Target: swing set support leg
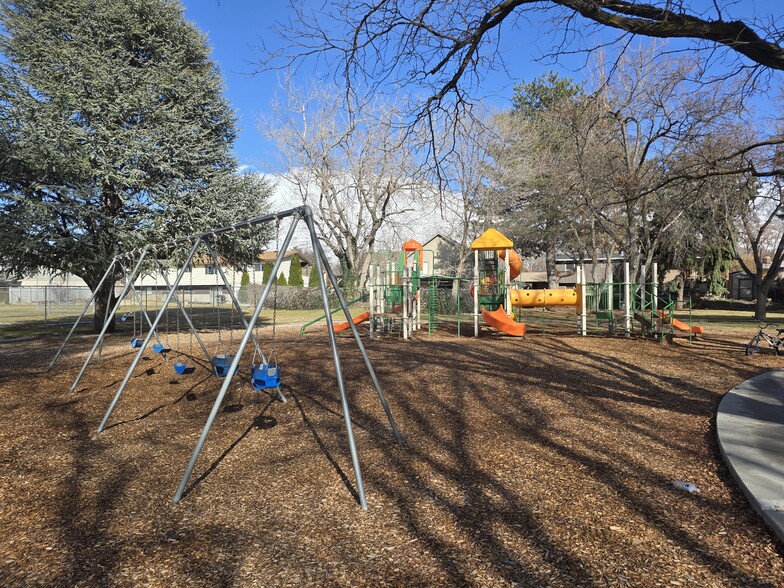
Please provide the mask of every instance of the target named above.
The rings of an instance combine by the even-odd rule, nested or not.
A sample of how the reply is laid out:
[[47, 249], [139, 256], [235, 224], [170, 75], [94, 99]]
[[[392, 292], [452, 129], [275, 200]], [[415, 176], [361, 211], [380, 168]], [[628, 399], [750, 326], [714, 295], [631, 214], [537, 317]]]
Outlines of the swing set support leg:
[[111, 320], [115, 315], [119, 307], [140, 270], [143, 260], [149, 248], [145, 247], [142, 252], [132, 273], [127, 279], [126, 284], [116, 302], [108, 318], [105, 322], [101, 331], [70, 389], [71, 392], [74, 392], [97, 348], [101, 345]]
[[[317, 264], [321, 261], [332, 284], [352, 332], [376, 391], [399, 446], [403, 447], [403, 441], [396, 423], [387, 402], [374, 369], [359, 335], [357, 328], [353, 321], [341, 289], [337, 286], [337, 280], [327, 260], [323, 250], [316, 236], [314, 225], [313, 227], [312, 217], [306, 215], [306, 222], [310, 230]], [[331, 334], [332, 325], [328, 325]]]
[[[287, 234], [282, 248], [279, 252], [271, 273], [271, 278], [264, 286], [263, 292], [246, 329], [241, 342], [227, 373], [232, 375], [237, 369], [243, 353], [252, 335], [252, 329], [258, 319], [281, 264], [285, 253], [292, 238], [299, 219], [299, 215], [295, 215], [291, 226]], [[232, 379], [226, 376], [223, 381], [211, 411], [206, 421], [199, 439], [193, 451], [178, 488], [173, 498], [175, 504], [179, 502], [185, 490], [189, 478], [195, 466], [201, 451], [222, 403]]]
[[155, 330], [167, 308], [173, 295], [174, 290], [179, 284], [197, 249], [201, 242], [201, 238], [197, 238], [189, 253], [182, 269], [178, 274], [172, 289], [168, 294], [154, 320], [142, 344], [132, 362], [122, 382], [97, 430], [98, 433], [102, 432], [129, 381], [150, 341]]
[[[333, 327], [332, 316], [329, 311], [329, 300], [324, 280], [318, 280], [327, 323], [326, 327], [330, 343], [336, 374], [344, 420], [357, 487], [361, 509], [366, 511], [368, 508], [357, 450], [352, 425], [342, 369], [337, 348], [336, 336]], [[310, 235], [315, 255], [316, 269], [321, 277], [325, 267], [334, 288], [340, 294], [339, 287], [323, 257], [323, 252], [320, 247], [313, 223], [310, 208], [306, 207], [305, 219]], [[349, 324], [354, 324], [341, 296], [341, 306], [348, 317]]]
[[[80, 314], [74, 323], [66, 337], [46, 370], [48, 372], [53, 368], [69, 340], [89, 308], [106, 279], [112, 272], [117, 262], [117, 258], [114, 257], [95, 290], [83, 308]], [[104, 324], [108, 324], [108, 315], [104, 317]], [[108, 311], [108, 304], [107, 306], [107, 313]]]
[[[208, 362], [212, 362], [212, 357], [195, 328], [189, 315], [176, 293], [174, 291], [173, 298], [189, 326], [190, 331], [196, 338], [206, 357]], [[172, 291], [173, 289], [166, 273], [158, 263], [159, 270], [169, 290]]]

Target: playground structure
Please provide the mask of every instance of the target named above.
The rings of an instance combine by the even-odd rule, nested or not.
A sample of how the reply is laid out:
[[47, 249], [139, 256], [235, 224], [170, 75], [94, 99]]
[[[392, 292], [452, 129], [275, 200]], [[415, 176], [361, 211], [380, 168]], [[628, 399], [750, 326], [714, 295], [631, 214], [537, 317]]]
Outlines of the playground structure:
[[[674, 300], [659, 294], [658, 263], [652, 263], [650, 269], [650, 283], [644, 281], [648, 273], [647, 268], [643, 267], [641, 272], [642, 282], [636, 283], [631, 281], [629, 262], [624, 262], [624, 278], [622, 282], [586, 283], [584, 266], [578, 266], [579, 314], [578, 330], [583, 335], [600, 332], [628, 336], [635, 332], [643, 336], [662, 339], [680, 334], [690, 338], [705, 333], [705, 328], [692, 324], [691, 302]], [[687, 321], [675, 317], [679, 303], [685, 307], [681, 312], [688, 314]]]
[[407, 339], [416, 331], [422, 328], [422, 272], [426, 255], [432, 260], [432, 252], [424, 251], [422, 244], [414, 240], [409, 240], [403, 244], [400, 251], [384, 251], [376, 253], [368, 271], [368, 286], [369, 310], [353, 320], [369, 320], [370, 336], [373, 337], [379, 334], [399, 330], [403, 338]]
[[496, 329], [513, 336], [524, 336], [526, 331], [525, 323], [516, 321], [512, 312], [512, 307], [577, 306], [577, 293], [575, 289], [549, 289], [527, 290], [513, 287], [513, 280], [518, 277], [522, 270], [522, 262], [518, 253], [514, 251], [512, 241], [496, 230], [490, 228], [470, 244], [474, 254], [474, 285], [471, 290], [474, 302], [474, 336], [479, 336], [479, 319], [480, 313], [486, 323]]
[[[634, 334], [661, 339], [683, 332], [690, 337], [704, 333], [704, 328], [692, 324], [689, 302], [687, 321], [675, 317], [677, 302], [659, 295], [657, 265], [652, 263], [650, 283], [631, 283], [628, 262], [624, 264], [625, 278], [623, 282], [587, 283], [584, 263], [578, 263], [576, 285], [571, 288], [527, 289], [517, 280], [522, 272], [522, 261], [511, 240], [492, 227], [471, 243], [474, 256], [474, 275], [472, 280], [451, 276], [423, 275], [424, 259], [428, 259], [430, 268], [434, 267], [433, 252], [424, 250], [421, 244], [414, 240], [406, 241], [399, 251], [382, 251], [375, 254], [368, 271], [367, 290], [348, 304], [369, 301], [367, 310], [350, 319], [353, 326], [368, 322], [371, 337], [394, 332], [407, 339], [427, 321], [428, 333], [432, 333], [438, 324], [437, 313], [439, 285], [458, 282], [456, 301], [457, 335], [461, 333], [461, 305], [460, 286], [465, 281], [473, 304], [473, 312], [464, 313], [473, 318], [474, 336], [479, 336], [479, 317], [489, 326], [510, 336], [523, 337], [527, 328], [522, 312], [541, 308], [542, 335], [546, 332], [545, 325], [555, 321], [544, 312], [557, 307], [575, 309], [568, 321], [571, 329], [576, 328], [579, 335], [602, 334], [630, 336]], [[351, 325], [346, 321], [332, 326], [335, 332], [346, 330]], [[301, 333], [310, 325], [324, 319], [324, 314], [302, 326]], [[643, 267], [642, 277], [647, 273]]]
[[[113, 284], [120, 275], [125, 283], [112, 309], [107, 308], [103, 327], [71, 387], [74, 391], [96, 353], [98, 358], [105, 337], [123, 300], [128, 296], [134, 296], [139, 305], [140, 332], [137, 337], [136, 327], [131, 345], [136, 354], [98, 428], [98, 434], [103, 431], [152, 339], [156, 340], [154, 351], [167, 360], [168, 351], [176, 353], [178, 358], [173, 367], [179, 376], [185, 373], [182, 349], [172, 349], [158, 339], [158, 329], [169, 305], [173, 300], [179, 311], [176, 317], [184, 317], [192, 337], [198, 341], [216, 377], [222, 379], [221, 387], [172, 501], [177, 503], [182, 497], [207, 437], [233, 378], [240, 373], [240, 363], [247, 345], [252, 342], [254, 350], [248, 377], [253, 389], [275, 389], [282, 402], [287, 400], [280, 390], [281, 372], [274, 358], [275, 317], [273, 318], [272, 347], [265, 357], [254, 331], [277, 277], [283, 258], [299, 222], [304, 221], [309, 234], [319, 275], [325, 272], [347, 321], [382, 406], [398, 443], [402, 446], [402, 438], [350, 313], [344, 297], [317, 236], [310, 207], [302, 206], [159, 244], [152, 244], [114, 257], [95, 291], [109, 278]], [[218, 270], [216, 280], [222, 280], [232, 301], [232, 313], [236, 310], [245, 328], [241, 341], [235, 347], [231, 333], [226, 348], [210, 353], [192, 322], [188, 310], [176, 293], [194, 258], [201, 251], [209, 255]], [[250, 235], [258, 234], [253, 228], [274, 223], [278, 233], [283, 219], [291, 219], [290, 225], [259, 299], [248, 321], [244, 315], [233, 285], [229, 283], [216, 250], [216, 241], [223, 235], [237, 230]], [[321, 297], [326, 317], [328, 334], [360, 505], [366, 511], [367, 505], [346, 391], [327, 294], [327, 284], [320, 280]], [[165, 301], [152, 320], [133, 286], [145, 263], [164, 279], [167, 290]], [[180, 264], [174, 281], [170, 282], [160, 260], [182, 246], [187, 246], [187, 254]], [[52, 369], [94, 298], [93, 293], [47, 369]], [[148, 330], [142, 339], [142, 318], [146, 319]], [[222, 347], [221, 332], [219, 324], [218, 339]]]
[[[636, 324], [641, 335], [662, 338], [673, 335], [676, 331], [685, 332], [690, 337], [704, 333], [704, 329], [691, 323], [690, 304], [688, 323], [674, 317], [676, 302], [659, 297], [657, 264], [651, 264], [652, 280], [650, 284], [631, 284], [629, 262], [624, 263], [624, 282], [586, 283], [584, 264], [577, 266], [577, 283], [574, 288], [546, 289], [517, 289], [513, 281], [520, 275], [522, 268], [520, 257], [513, 249], [513, 242], [491, 227], [471, 244], [474, 255], [474, 277], [471, 290], [474, 306], [474, 336], [479, 336], [479, 316], [483, 318], [486, 324], [509, 335], [520, 337], [526, 334], [526, 323], [515, 319], [514, 309], [532, 308], [573, 307], [577, 318], [577, 332], [582, 335], [603, 332], [631, 336]], [[589, 329], [589, 316], [594, 324]], [[642, 276], [647, 274], [643, 267]]]

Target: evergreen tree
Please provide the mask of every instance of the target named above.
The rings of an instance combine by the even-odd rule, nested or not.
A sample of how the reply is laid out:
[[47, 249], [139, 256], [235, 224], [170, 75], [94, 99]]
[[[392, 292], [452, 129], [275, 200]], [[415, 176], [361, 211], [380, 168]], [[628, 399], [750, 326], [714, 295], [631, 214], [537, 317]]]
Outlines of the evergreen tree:
[[320, 277], [319, 273], [314, 266], [311, 270], [309, 277], [308, 286], [310, 288], [320, 288]]
[[264, 262], [263, 268], [262, 279], [265, 284], [269, 281], [273, 269], [273, 265], [270, 261]]
[[243, 271], [240, 283], [240, 288], [238, 294], [238, 299], [240, 303], [247, 303], [249, 299], [248, 291], [250, 282], [250, 276], [247, 271]]
[[296, 254], [292, 258], [289, 273], [289, 285], [291, 286], [304, 287], [304, 282], [302, 272], [301, 260]]
[[[184, 17], [180, 2], [168, 0], [60, 0], [0, 0], [0, 268], [18, 276], [42, 269], [79, 276], [94, 291], [114, 254], [262, 214], [270, 191], [266, 183], [253, 176], [238, 176], [231, 148], [236, 133], [235, 116], [224, 97], [221, 77], [210, 57], [205, 37]], [[108, 279], [96, 298], [94, 323], [101, 326], [107, 304], [113, 303], [113, 286]], [[236, 243], [230, 248], [239, 254]]]
[[559, 271], [555, 262], [558, 250], [574, 250], [573, 231], [576, 221], [573, 199], [567, 195], [561, 181], [563, 175], [559, 165], [558, 153], [573, 142], [554, 118], [554, 113], [576, 102], [582, 94], [582, 85], [551, 72], [529, 82], [516, 85], [512, 99], [514, 108], [498, 118], [500, 140], [493, 143], [490, 149], [496, 165], [490, 170], [491, 188], [487, 193], [488, 202], [499, 218], [495, 225], [528, 255], [544, 255], [548, 287], [557, 289], [560, 278], [571, 273]]
[[282, 272], [278, 277], [277, 282], [278, 285], [283, 286], [288, 286], [287, 281], [285, 276]]

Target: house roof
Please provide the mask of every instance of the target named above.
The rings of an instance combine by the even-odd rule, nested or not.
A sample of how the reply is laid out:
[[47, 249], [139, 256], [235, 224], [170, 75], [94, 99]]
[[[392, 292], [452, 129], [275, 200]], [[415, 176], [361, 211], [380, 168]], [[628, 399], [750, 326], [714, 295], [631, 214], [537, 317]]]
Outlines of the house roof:
[[423, 244], [423, 249], [427, 250], [429, 249], [428, 245], [429, 245], [434, 241], [439, 238], [446, 242], [455, 247], [459, 246], [459, 243], [455, 240], [449, 237], [439, 233], [432, 237]]
[[[296, 255], [299, 257], [303, 265], [315, 265], [315, 260], [310, 254], [304, 253], [295, 247], [286, 251], [284, 255], [284, 260], [289, 259]], [[278, 251], [268, 250], [260, 253], [257, 257], [258, 262], [264, 263], [268, 261], [273, 262], [277, 259]], [[196, 265], [204, 265], [213, 263], [212, 257], [208, 255], [202, 255], [194, 257], [193, 264]], [[219, 258], [222, 264], [226, 261], [221, 258]]]
[[[284, 260], [291, 258], [296, 254], [300, 259], [305, 265], [315, 265], [315, 260], [309, 255], [304, 253], [297, 248], [293, 248], [286, 251], [284, 255]], [[258, 255], [258, 260], [261, 262], [268, 262], [266, 261], [274, 262], [278, 255], [278, 251], [267, 250]]]

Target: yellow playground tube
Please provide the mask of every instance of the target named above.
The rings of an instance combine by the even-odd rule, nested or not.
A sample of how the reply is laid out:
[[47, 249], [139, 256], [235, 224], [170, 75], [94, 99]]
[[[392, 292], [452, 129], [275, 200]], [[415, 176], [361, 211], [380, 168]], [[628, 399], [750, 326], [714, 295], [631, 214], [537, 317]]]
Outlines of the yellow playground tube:
[[533, 290], [511, 289], [510, 294], [510, 298], [512, 306], [519, 307], [537, 307], [560, 306], [569, 306], [576, 307], [578, 303], [577, 289], [571, 289], [541, 289]]

